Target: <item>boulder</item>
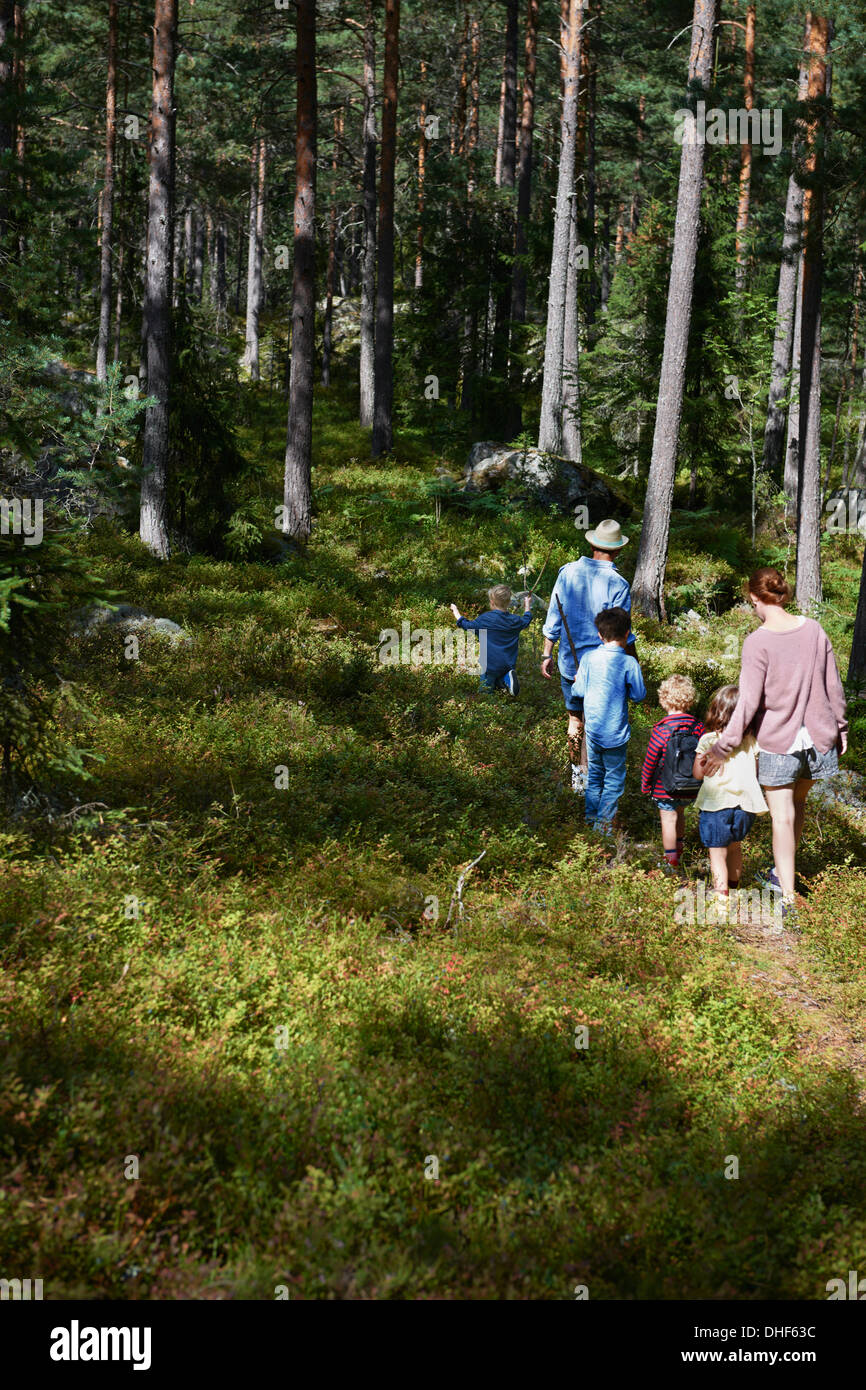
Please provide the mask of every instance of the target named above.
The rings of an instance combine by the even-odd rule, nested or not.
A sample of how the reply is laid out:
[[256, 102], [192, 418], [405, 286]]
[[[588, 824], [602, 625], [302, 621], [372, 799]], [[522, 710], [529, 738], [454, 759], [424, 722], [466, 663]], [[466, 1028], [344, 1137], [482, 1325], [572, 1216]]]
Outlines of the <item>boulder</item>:
[[684, 615], [677, 619], [677, 626], [699, 632], [705, 635], [709, 630], [708, 625], [694, 609], [690, 608]]
[[545, 507], [556, 506], [562, 510], [573, 511], [580, 506], [586, 507], [590, 526], [605, 518], [627, 515], [631, 510], [630, 504], [610, 487], [602, 477], [586, 467], [560, 457], [533, 449], [525, 451], [483, 440], [472, 447], [468, 458], [462, 489], [470, 493], [494, 489], [507, 482], [515, 483], [524, 494]]
[[120, 604], [113, 607], [98, 604], [78, 614], [73, 629], [76, 636], [88, 636], [104, 627], [113, 627], [123, 632], [155, 633], [168, 639], [174, 644], [192, 645], [193, 637], [176, 623], [166, 618], [155, 617], [130, 604]]

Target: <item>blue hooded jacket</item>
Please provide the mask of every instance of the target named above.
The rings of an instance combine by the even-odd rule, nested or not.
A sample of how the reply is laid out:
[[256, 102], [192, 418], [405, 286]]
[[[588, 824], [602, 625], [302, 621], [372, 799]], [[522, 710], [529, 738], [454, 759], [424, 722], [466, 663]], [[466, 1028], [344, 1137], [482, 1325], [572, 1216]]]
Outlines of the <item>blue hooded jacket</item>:
[[508, 672], [516, 666], [520, 633], [528, 626], [534, 616], [531, 611], [520, 615], [494, 609], [484, 612], [474, 619], [461, 618], [457, 620], [457, 626], [466, 630], [477, 631], [486, 630], [486, 661], [482, 647], [481, 669], [495, 674]]

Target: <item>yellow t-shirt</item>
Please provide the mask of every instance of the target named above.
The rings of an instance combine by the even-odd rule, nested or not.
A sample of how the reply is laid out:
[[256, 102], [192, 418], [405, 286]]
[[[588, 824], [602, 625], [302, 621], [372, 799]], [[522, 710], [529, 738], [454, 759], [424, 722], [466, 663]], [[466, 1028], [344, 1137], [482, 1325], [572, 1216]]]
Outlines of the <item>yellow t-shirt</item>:
[[[757, 779], [757, 742], [753, 735], [747, 735], [714, 775], [703, 779], [695, 804], [699, 810], [714, 811], [736, 807], [758, 814], [767, 813], [768, 807]], [[697, 753], [706, 752], [720, 736], [718, 731], [704, 733], [697, 745]]]

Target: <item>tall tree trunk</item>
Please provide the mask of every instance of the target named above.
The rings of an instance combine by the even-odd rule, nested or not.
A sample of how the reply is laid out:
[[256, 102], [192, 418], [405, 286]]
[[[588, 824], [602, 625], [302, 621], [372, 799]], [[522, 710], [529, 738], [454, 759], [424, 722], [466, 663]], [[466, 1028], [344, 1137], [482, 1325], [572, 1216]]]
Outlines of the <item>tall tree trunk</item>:
[[[123, 305], [123, 280], [125, 265], [125, 240], [132, 230], [128, 228], [126, 213], [127, 193], [127, 162], [129, 143], [125, 138], [122, 143], [120, 161], [119, 196], [117, 206], [116, 232], [115, 239], [117, 247], [115, 282], [115, 298], [112, 357], [115, 363], [120, 360]], [[124, 44], [123, 65], [124, 69], [123, 86], [123, 112], [128, 109], [129, 77], [129, 54], [132, 25], [127, 23]]]
[[[740, 169], [735, 248], [736, 261], [735, 280], [737, 291], [741, 292], [745, 289], [747, 269], [747, 251], [746, 244], [749, 218], [752, 152], [751, 140], [747, 139], [740, 144]], [[746, 111], [751, 112], [754, 105], [755, 63], [756, 9], [754, 1], [747, 6], [745, 30], [744, 103]]]
[[[562, 428], [562, 454], [571, 461], [580, 462], [582, 455], [579, 380], [579, 276], [582, 247], [581, 187], [584, 179], [586, 156], [588, 117], [588, 36], [581, 32], [579, 39], [580, 46], [578, 84], [578, 106], [575, 157], [574, 191], [570, 204], [569, 244], [563, 343]], [[563, 33], [563, 46], [567, 40]]]
[[589, 280], [586, 298], [585, 316], [588, 329], [594, 324], [597, 298], [596, 257], [596, 114], [597, 60], [595, 48], [599, 38], [600, 24], [594, 29], [594, 39], [589, 51], [589, 69], [587, 81], [587, 147], [586, 170], [586, 221], [589, 255]]
[[578, 312], [579, 236], [577, 208], [577, 196], [571, 198], [571, 214], [563, 346], [562, 423], [562, 453], [566, 458], [579, 463], [582, 458], [579, 379], [579, 335]]
[[193, 280], [194, 266], [194, 245], [196, 213], [192, 203], [188, 202], [185, 209], [184, 220], [183, 267], [183, 288], [186, 298], [190, 297]]
[[580, 32], [584, 0], [569, 0], [568, 22], [563, 34], [564, 86], [561, 119], [561, 141], [549, 287], [538, 448], [544, 452], [559, 453], [562, 447], [563, 415], [563, 385], [566, 314], [572, 225], [580, 63]]
[[216, 233], [216, 289], [215, 298], [217, 314], [217, 328], [220, 332], [225, 328], [227, 315], [227, 286], [226, 271], [227, 235], [225, 223], [220, 216]]
[[498, 186], [513, 187], [515, 182], [517, 99], [518, 0], [506, 0], [506, 26], [496, 159], [495, 180]]
[[474, 194], [476, 176], [475, 157], [479, 142], [480, 98], [480, 52], [481, 42], [479, 20], [473, 16], [471, 23], [471, 58], [469, 92], [470, 99], [466, 150], [468, 157], [468, 193], [470, 200]]
[[[855, 286], [854, 315], [849, 383], [849, 394], [846, 424], [844, 434], [842, 469], [842, 487], [850, 487], [849, 470], [851, 447], [853, 435], [853, 414], [856, 386], [859, 345], [858, 336], [861, 294], [864, 280], [863, 266], [861, 262], [857, 267]], [[859, 258], [859, 252], [855, 241], [855, 259]]]
[[827, 94], [827, 63], [830, 39], [830, 23], [827, 17], [812, 14], [809, 83], [810, 119], [807, 137], [808, 153], [806, 163], [807, 184], [803, 209], [804, 232], [801, 357], [800, 362], [800, 404], [796, 594], [798, 604], [804, 613], [822, 600], [820, 553], [821, 510], [820, 437], [821, 425], [821, 314], [825, 188], [824, 183], [826, 115], [820, 106]]
[[[474, 242], [474, 198], [476, 183], [480, 112], [480, 26], [477, 17], [472, 16], [470, 26], [471, 40], [468, 79], [469, 105], [467, 129], [465, 144], [467, 175], [467, 244]], [[464, 312], [463, 339], [461, 350], [461, 408], [475, 418], [475, 380], [478, 363], [478, 304], [470, 304]]]
[[[845, 332], [845, 352], [842, 365], [842, 374], [834, 418], [834, 424], [821, 493], [821, 508], [823, 509], [828, 491], [838, 444], [843, 409], [855, 380], [858, 345], [859, 304], [862, 276], [862, 266], [857, 263], [859, 246], [855, 243], [852, 273], [851, 301], [850, 312]], [[843, 469], [842, 486], [846, 486]]]
[[317, 140], [316, 0], [297, 0], [296, 59], [297, 102], [296, 111], [296, 188], [294, 208], [294, 261], [293, 270], [291, 368], [284, 484], [284, 532], [296, 540], [305, 541], [311, 532], [312, 509], [311, 476], [313, 394], [315, 343], [315, 211]]
[[797, 253], [794, 316], [790, 369], [790, 397], [788, 405], [783, 481], [786, 516], [797, 516], [799, 481], [800, 378], [803, 289], [803, 252], [800, 248]]
[[184, 276], [183, 269], [184, 234], [185, 230], [186, 212], [180, 217], [175, 208], [173, 216], [172, 255], [172, 279], [173, 307], [177, 308], [179, 304], [179, 296]]
[[243, 257], [243, 245], [244, 239], [242, 227], [238, 227], [238, 232], [236, 246], [236, 267], [234, 297], [234, 313], [236, 317], [240, 315], [240, 306], [241, 286], [243, 275], [242, 265]]
[[602, 230], [601, 270], [600, 281], [600, 308], [602, 313], [607, 313], [611, 279], [610, 270], [610, 208], [608, 203], [604, 210], [604, 218]]
[[116, 142], [117, 65], [118, 35], [118, 0], [109, 0], [108, 67], [106, 101], [106, 139], [105, 170], [102, 200], [102, 219], [100, 273], [100, 312], [96, 364], [96, 376], [99, 381], [106, 381], [111, 316], [114, 189], [114, 173]]
[[614, 266], [618, 265], [621, 261], [624, 253], [625, 241], [625, 205], [621, 202], [619, 205], [614, 247]]
[[206, 238], [205, 254], [208, 271], [208, 298], [211, 309], [215, 311], [217, 306], [216, 297], [216, 243], [213, 213], [209, 209], [205, 216]]
[[248, 369], [252, 381], [259, 381], [259, 321], [262, 304], [263, 282], [263, 261], [266, 167], [266, 141], [261, 135], [252, 145], [247, 283], [246, 322], [244, 364]]
[[336, 191], [338, 156], [338, 146], [341, 133], [340, 113], [338, 109], [333, 115], [334, 145], [332, 161], [333, 184], [330, 201], [328, 255], [326, 279], [326, 301], [323, 334], [322, 373], [322, 386], [330, 387], [330, 375], [333, 327], [333, 305], [336, 265], [336, 234], [337, 222]]
[[192, 279], [191, 296], [196, 303], [200, 303], [202, 299], [204, 275], [205, 227], [205, 220], [200, 208], [196, 214], [193, 243]]
[[[705, 154], [705, 140], [699, 139], [694, 115], [684, 130], [664, 342], [652, 452], [641, 535], [632, 590], [633, 603], [642, 614], [659, 619], [665, 618], [663, 586], [667, 557], [691, 315], [694, 276], [699, 230]], [[718, 0], [695, 0], [689, 66], [689, 106], [702, 91], [707, 92], [711, 79]]]
[[363, 78], [364, 91], [362, 204], [363, 208], [363, 242], [361, 276], [360, 329], [360, 424], [364, 427], [372, 426], [374, 409], [374, 364], [376, 265], [376, 150], [375, 89], [375, 32], [372, 0], [366, 0], [365, 11]]
[[[797, 163], [800, 139], [795, 129], [792, 145], [792, 166], [788, 182], [777, 299], [773, 353], [763, 451], [763, 468], [772, 475], [777, 475], [782, 465], [786, 441], [786, 422], [790, 415], [782, 403], [788, 391], [799, 299], [798, 289], [803, 200], [803, 189], [798, 179]], [[798, 100], [804, 103], [808, 90], [808, 74], [804, 61], [799, 69]], [[809, 27], [807, 23], [805, 41], [808, 46]]]
[[375, 458], [392, 448], [394, 279], [394, 209], [399, 53], [400, 0], [385, 0], [385, 40], [383, 74], [383, 100], [379, 202], [375, 353], [374, 357], [375, 375], [374, 414], [372, 437], [372, 453]]
[[[848, 485], [859, 490], [866, 489], [866, 403], [861, 408], [855, 457]], [[861, 390], [866, 398], [866, 365], [864, 365], [861, 380]]]
[[167, 520], [167, 478], [168, 472], [172, 278], [172, 208], [174, 181], [174, 78], [177, 30], [177, 0], [155, 0], [152, 101], [148, 155], [149, 171], [146, 280], [144, 311], [147, 393], [157, 401], [145, 413], [143, 448], [140, 515], [140, 538], [147, 548], [159, 558], [167, 558], [169, 551]]
[[427, 148], [426, 121], [427, 107], [425, 86], [427, 66], [425, 60], [420, 62], [422, 89], [419, 124], [419, 141], [417, 163], [417, 210], [416, 255], [414, 284], [416, 291], [423, 287], [423, 261], [424, 227], [423, 223], [425, 200], [425, 172]]
[[527, 294], [527, 274], [526, 259], [530, 211], [533, 153], [535, 87], [537, 55], [538, 12], [539, 0], [528, 0], [525, 45], [525, 69], [523, 86], [517, 179], [517, 204], [515, 224], [515, 256], [512, 279], [511, 322], [525, 323]]
[[460, 48], [461, 60], [461, 70], [458, 88], [455, 117], [453, 123], [451, 143], [451, 154], [461, 156], [466, 153], [466, 126], [468, 67], [469, 15], [468, 3], [464, 0], [464, 16], [462, 36]]
[[122, 322], [123, 304], [124, 241], [119, 237], [117, 243], [117, 272], [115, 276], [115, 295], [112, 360], [116, 363], [120, 360], [120, 343]]

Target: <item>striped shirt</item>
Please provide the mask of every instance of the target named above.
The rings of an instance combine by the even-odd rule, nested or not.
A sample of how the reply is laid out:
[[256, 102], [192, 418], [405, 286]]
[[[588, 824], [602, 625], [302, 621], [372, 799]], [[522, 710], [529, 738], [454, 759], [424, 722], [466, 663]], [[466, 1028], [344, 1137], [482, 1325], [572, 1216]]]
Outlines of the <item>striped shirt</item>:
[[[641, 792], [656, 799], [670, 799], [674, 794], [666, 790], [662, 785], [660, 779], [663, 768], [664, 755], [671, 735], [675, 730], [686, 730], [700, 737], [706, 732], [703, 723], [690, 715], [677, 715], [667, 716], [654, 726], [651, 733], [646, 756], [642, 767]], [[676, 792], [676, 800], [692, 800], [697, 796], [696, 792]]]

